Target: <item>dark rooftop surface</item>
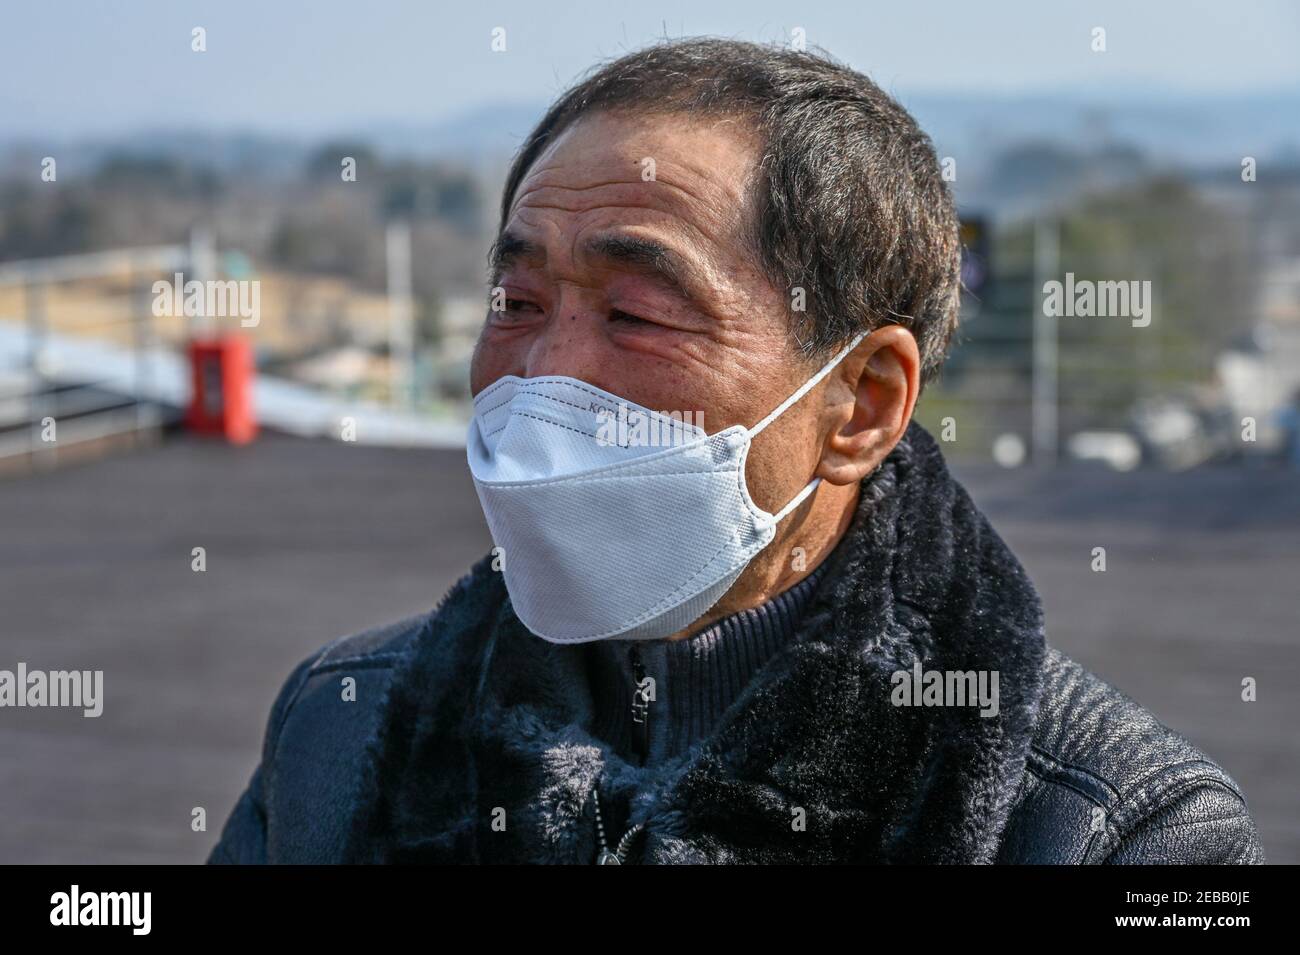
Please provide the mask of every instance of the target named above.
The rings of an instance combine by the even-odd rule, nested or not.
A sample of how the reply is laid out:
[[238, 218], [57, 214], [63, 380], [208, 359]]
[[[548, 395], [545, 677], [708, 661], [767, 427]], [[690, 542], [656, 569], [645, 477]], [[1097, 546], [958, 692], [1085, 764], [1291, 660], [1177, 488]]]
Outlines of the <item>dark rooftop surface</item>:
[[[335, 637], [429, 608], [490, 543], [460, 451], [391, 450], [270, 436], [239, 450], [186, 439], [96, 462], [0, 482], [0, 669], [103, 669], [106, 699], [103, 716], [89, 720], [71, 709], [0, 709], [0, 862], [198, 862], [204, 859], [257, 760], [270, 703], [296, 662]], [[1071, 470], [1042, 473], [956, 466], [955, 470], [1027, 568], [1045, 598], [1050, 641], [1135, 698], [1225, 766], [1245, 790], [1271, 862], [1300, 862], [1300, 597], [1300, 473], [1220, 468], [1181, 474]], [[1244, 677], [1258, 680], [1258, 703], [1240, 701]], [[1107, 573], [1091, 571], [1092, 547], [1107, 548]], [[207, 810], [207, 832], [191, 832], [191, 811]], [[206, 548], [207, 572], [190, 570], [194, 547]]]

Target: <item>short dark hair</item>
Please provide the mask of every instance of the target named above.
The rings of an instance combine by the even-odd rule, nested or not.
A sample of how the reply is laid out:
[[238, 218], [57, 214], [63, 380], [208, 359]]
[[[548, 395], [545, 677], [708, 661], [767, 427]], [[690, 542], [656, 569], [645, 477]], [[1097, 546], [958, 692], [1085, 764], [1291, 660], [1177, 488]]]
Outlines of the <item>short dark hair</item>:
[[855, 333], [895, 322], [909, 329], [918, 341], [924, 383], [941, 367], [957, 323], [960, 292], [960, 246], [957, 216], [932, 143], [907, 111], [863, 74], [837, 62], [822, 50], [807, 52], [726, 39], [688, 38], [660, 42], [601, 65], [557, 99], [527, 138], [511, 164], [503, 194], [500, 229], [504, 230], [517, 189], [538, 156], [558, 135], [584, 115], [600, 111], [745, 117], [763, 141], [745, 237], [774, 287], [805, 290], [806, 315], [790, 311], [795, 345], [809, 358], [825, 355], [847, 343]]

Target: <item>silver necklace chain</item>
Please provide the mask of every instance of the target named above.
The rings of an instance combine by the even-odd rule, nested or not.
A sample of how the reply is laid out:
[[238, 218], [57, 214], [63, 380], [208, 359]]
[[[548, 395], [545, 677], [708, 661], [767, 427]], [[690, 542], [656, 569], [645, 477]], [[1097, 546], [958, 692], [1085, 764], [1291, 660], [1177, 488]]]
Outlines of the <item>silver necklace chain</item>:
[[600, 846], [595, 864], [602, 865], [614, 864], [619, 865], [623, 864], [631, 841], [643, 827], [644, 823], [639, 823], [629, 829], [619, 841], [617, 846], [614, 850], [610, 849], [606, 840], [600, 808], [597, 788], [593, 786], [592, 792], [595, 805], [597, 832]]

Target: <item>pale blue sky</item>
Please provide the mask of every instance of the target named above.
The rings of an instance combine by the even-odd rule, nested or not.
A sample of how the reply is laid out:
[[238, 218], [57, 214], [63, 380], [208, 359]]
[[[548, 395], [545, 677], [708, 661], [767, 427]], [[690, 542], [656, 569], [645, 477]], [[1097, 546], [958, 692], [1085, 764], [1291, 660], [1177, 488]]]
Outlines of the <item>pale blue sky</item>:
[[[132, 2], [6, 1], [0, 16], [0, 134], [114, 134], [138, 127], [189, 126], [314, 133], [378, 122], [424, 123], [497, 101], [545, 102], [591, 64], [664, 35], [714, 34], [759, 40], [787, 39], [793, 26], [895, 92], [1019, 93], [1068, 91], [1105, 96], [1223, 93], [1300, 89], [1300, 5], [1293, 2], [1066, 2], [1035, 0], [986, 3], [898, 0], [894, 3], [727, 0], [720, 2], [454, 2], [295, 0], [136, 0]], [[1088, 49], [1093, 26], [1107, 28], [1108, 52], [1098, 55]], [[490, 31], [498, 25], [507, 28], [508, 53], [490, 52]], [[208, 53], [190, 52], [190, 28], [207, 28]]]

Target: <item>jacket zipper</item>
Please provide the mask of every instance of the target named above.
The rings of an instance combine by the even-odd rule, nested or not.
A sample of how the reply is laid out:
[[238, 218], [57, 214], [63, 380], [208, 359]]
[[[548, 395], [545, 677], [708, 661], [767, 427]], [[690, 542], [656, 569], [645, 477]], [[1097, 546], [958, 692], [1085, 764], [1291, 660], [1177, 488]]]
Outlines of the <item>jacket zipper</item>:
[[642, 685], [645, 678], [645, 669], [641, 659], [640, 647], [637, 643], [633, 643], [629, 651], [630, 662], [633, 675], [632, 700], [632, 728], [633, 746], [642, 766], [648, 754], [649, 744], [649, 734], [648, 729], [649, 710], [648, 701], [643, 694]]

